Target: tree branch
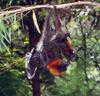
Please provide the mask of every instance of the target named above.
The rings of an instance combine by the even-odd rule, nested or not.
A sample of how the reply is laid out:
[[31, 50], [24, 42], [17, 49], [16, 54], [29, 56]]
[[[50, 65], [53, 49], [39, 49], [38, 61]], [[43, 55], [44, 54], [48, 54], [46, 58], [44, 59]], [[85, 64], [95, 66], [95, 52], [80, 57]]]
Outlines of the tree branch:
[[[7, 11], [2, 10], [0, 11], [0, 17], [4, 16], [5, 14], [22, 13], [23, 12], [29, 11], [34, 9], [44, 8], [47, 9], [47, 8], [51, 8], [51, 9], [55, 7], [53, 7], [54, 5], [49, 5], [47, 4], [47, 5], [35, 5], [35, 6], [25, 6], [25, 7], [22, 6], [22, 7], [21, 6], [17, 8], [17, 6], [15, 6], [16, 7], [12, 6], [12, 8], [14, 7], [14, 9], [8, 11], [8, 10]], [[71, 7], [71, 6], [78, 6], [79, 5], [97, 6], [97, 7], [100, 7], [100, 3], [96, 3], [96, 2], [88, 2], [88, 1], [78, 1], [78, 2], [68, 3], [68, 4], [55, 5], [58, 9], [61, 9], [61, 8]], [[15, 7], [18, 9], [15, 9]], [[9, 9], [8, 7], [7, 9]], [[10, 7], [11, 8], [11, 7]]]

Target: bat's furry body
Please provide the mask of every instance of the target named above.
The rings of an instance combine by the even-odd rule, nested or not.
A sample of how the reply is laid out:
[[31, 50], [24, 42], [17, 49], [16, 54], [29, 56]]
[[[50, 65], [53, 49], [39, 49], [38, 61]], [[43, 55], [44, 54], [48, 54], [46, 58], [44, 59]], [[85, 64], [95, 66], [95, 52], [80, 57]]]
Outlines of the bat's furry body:
[[[52, 75], [56, 76], [60, 76], [66, 68], [69, 63], [69, 61], [65, 61], [63, 62], [64, 59], [62, 58], [66, 57], [70, 58], [70, 60], [74, 53], [73, 52], [72, 44], [71, 46], [70, 42], [66, 39], [67, 34], [64, 33], [66, 32], [62, 32], [61, 28], [61, 24], [57, 13], [57, 9], [54, 5], [54, 20], [55, 30], [50, 30], [51, 26], [50, 28], [50, 10], [49, 10], [45, 20], [44, 26], [41, 38], [40, 39], [33, 51], [32, 54], [32, 56], [28, 65], [29, 68], [25, 68], [27, 69], [28, 77], [29, 77], [29, 73], [31, 77], [34, 72], [35, 68], [37, 68], [37, 66], [47, 68]], [[28, 78], [30, 79], [34, 78], [32, 76], [32, 78]]]

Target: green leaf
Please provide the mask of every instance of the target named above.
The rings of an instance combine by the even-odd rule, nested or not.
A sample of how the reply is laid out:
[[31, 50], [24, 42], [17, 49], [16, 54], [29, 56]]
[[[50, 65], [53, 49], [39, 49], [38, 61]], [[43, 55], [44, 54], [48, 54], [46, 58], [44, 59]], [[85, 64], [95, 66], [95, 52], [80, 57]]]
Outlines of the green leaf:
[[10, 53], [9, 49], [5, 43], [3, 42], [5, 41], [1, 41], [2, 44], [6, 50]]

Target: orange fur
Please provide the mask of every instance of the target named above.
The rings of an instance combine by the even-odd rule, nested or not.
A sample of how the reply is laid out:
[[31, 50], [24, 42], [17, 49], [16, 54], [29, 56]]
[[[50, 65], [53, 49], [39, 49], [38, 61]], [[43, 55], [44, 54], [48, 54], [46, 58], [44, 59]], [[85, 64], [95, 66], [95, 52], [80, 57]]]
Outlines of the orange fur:
[[52, 75], [55, 76], [60, 76], [64, 74], [58, 70], [57, 67], [57, 66], [61, 64], [61, 59], [54, 59], [48, 62], [50, 63], [47, 64], [47, 68]]

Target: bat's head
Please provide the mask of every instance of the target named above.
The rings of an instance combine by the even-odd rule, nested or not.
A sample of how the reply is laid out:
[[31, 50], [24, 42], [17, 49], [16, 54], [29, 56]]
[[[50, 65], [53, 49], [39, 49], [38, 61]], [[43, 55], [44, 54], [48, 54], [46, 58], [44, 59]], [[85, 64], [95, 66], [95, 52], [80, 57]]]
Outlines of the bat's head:
[[70, 60], [75, 56], [74, 51], [73, 45], [71, 39], [70, 38], [70, 34], [68, 33], [66, 34], [58, 35], [55, 40], [56, 41], [58, 46], [59, 46], [59, 50], [60, 49], [62, 54]]

